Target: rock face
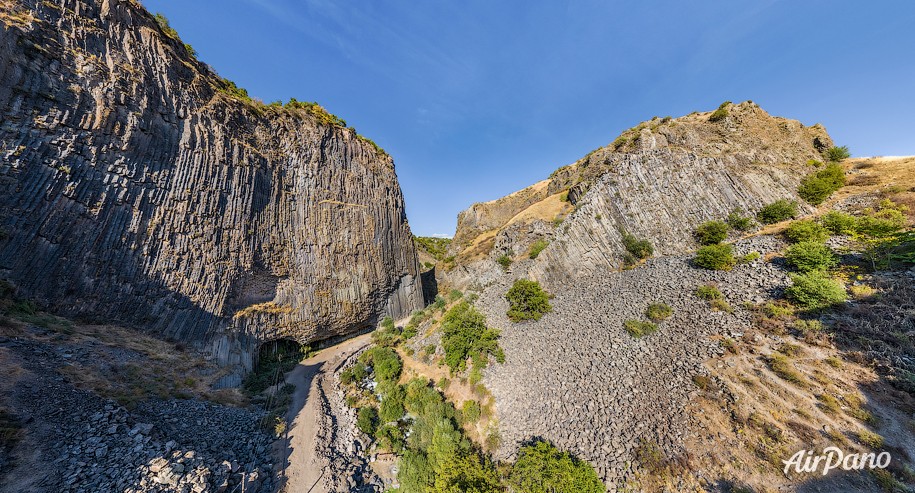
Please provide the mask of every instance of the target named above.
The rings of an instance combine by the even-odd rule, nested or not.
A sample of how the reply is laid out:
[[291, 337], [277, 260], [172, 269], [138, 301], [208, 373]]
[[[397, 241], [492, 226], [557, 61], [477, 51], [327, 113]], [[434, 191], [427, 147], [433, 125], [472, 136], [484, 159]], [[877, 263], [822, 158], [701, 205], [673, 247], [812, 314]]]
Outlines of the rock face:
[[65, 315], [125, 323], [206, 348], [223, 363], [250, 366], [259, 343], [284, 337], [307, 342], [363, 330], [385, 315], [403, 316], [423, 305], [419, 268], [392, 160], [388, 155], [316, 106], [289, 108], [262, 105], [232, 94], [232, 86], [194, 58], [175, 35], [163, 30], [152, 16], [135, 2], [108, 0], [16, 1], [0, 3], [0, 113], [0, 277], [16, 285], [20, 294]]
[[[611, 145], [594, 151], [579, 161], [556, 171], [550, 179], [504, 198], [475, 206], [460, 214], [453, 244], [459, 265], [444, 282], [466, 288], [480, 256], [472, 247], [487, 235], [498, 239], [487, 261], [509, 250], [522, 257], [532, 238], [515, 235], [517, 242], [505, 242], [507, 229], [518, 228], [518, 218], [527, 217], [526, 223], [561, 220], [549, 245], [528, 268], [529, 276], [549, 284], [571, 277], [583, 277], [601, 267], [619, 268], [626, 253], [622, 240], [622, 231], [650, 240], [657, 255], [681, 254], [697, 248], [692, 234], [696, 226], [707, 220], [722, 219], [737, 208], [750, 215], [768, 203], [784, 198], [799, 200], [796, 191], [801, 178], [815, 169], [808, 163], [823, 159], [821, 154], [833, 144], [821, 125], [806, 127], [799, 122], [771, 116], [752, 102], [726, 105], [727, 116], [713, 123], [706, 112], [675, 119], [653, 119], [627, 131]], [[576, 207], [568, 215], [538, 216], [529, 212], [565, 189], [568, 202]], [[558, 209], [539, 207], [553, 215]]]

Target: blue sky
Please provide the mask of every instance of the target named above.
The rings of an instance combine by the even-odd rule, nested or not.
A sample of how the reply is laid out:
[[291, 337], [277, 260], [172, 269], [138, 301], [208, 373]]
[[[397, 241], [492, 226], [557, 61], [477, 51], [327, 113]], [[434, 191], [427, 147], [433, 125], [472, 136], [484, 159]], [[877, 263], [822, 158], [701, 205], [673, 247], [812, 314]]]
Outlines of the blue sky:
[[453, 234], [457, 213], [475, 202], [497, 198], [547, 177], [552, 171], [613, 140], [623, 130], [653, 116], [679, 115], [713, 109], [725, 100], [753, 100], [772, 114], [798, 119], [806, 124], [823, 123], [838, 144], [848, 145], [854, 155], [915, 155], [915, 2], [907, 0], [867, 2], [836, 0], [662, 0], [654, 1], [584, 0], [545, 2], [474, 0], [455, 1], [283, 0], [143, 0], [150, 12], [162, 12], [204, 61], [263, 101], [296, 99], [316, 101], [386, 149], [394, 157], [412, 229], [417, 235]]

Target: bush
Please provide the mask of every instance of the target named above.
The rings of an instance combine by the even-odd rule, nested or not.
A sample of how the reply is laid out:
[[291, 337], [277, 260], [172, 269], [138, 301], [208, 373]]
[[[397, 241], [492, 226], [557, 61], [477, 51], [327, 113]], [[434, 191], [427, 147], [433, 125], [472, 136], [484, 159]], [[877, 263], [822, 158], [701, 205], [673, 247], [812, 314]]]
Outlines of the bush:
[[628, 253], [639, 260], [647, 259], [653, 255], [653, 247], [649, 241], [643, 239], [641, 240], [626, 232], [622, 232], [622, 242]]
[[515, 281], [513, 285], [504, 297], [510, 302], [510, 307], [507, 313], [508, 317], [514, 322], [526, 320], [539, 320], [543, 315], [552, 311], [552, 308], [549, 302], [549, 295], [543, 290], [538, 282], [524, 279], [520, 279]]
[[345, 385], [362, 382], [368, 375], [368, 370], [365, 364], [360, 361], [358, 361], [350, 367], [340, 373], [340, 381]]
[[359, 409], [357, 415], [357, 428], [368, 436], [374, 436], [376, 430], [378, 419], [378, 413], [376, 407], [367, 406]]
[[717, 287], [713, 285], [701, 285], [696, 290], [696, 295], [700, 298], [706, 300], [723, 299], [723, 295]]
[[744, 231], [748, 230], [752, 225], [752, 219], [745, 216], [743, 210], [738, 208], [732, 211], [728, 216], [726, 220], [727, 225], [735, 230]]
[[757, 251], [752, 251], [738, 259], [738, 263], [743, 264], [748, 264], [760, 258], [761, 254]]
[[512, 466], [508, 481], [515, 492], [522, 493], [542, 493], [565, 492], [588, 493], [603, 493], [606, 489], [591, 465], [572, 456], [567, 452], [561, 451], [548, 442], [540, 441], [520, 448], [517, 461]]
[[481, 415], [481, 409], [480, 405], [477, 401], [473, 400], [466, 400], [463, 405], [461, 414], [463, 422], [468, 423], [475, 423], [480, 419]]
[[851, 156], [849, 150], [847, 146], [843, 146], [839, 147], [831, 147], [827, 152], [827, 159], [831, 162], [838, 162], [848, 158]]
[[400, 453], [403, 451], [405, 443], [405, 437], [403, 432], [398, 426], [391, 424], [386, 424], [376, 430], [375, 436], [378, 441], [381, 448], [396, 453]]
[[387, 381], [396, 381], [400, 376], [402, 369], [402, 361], [396, 352], [392, 349], [388, 347], [375, 347], [363, 353], [360, 357], [360, 362], [372, 366], [377, 380], [380, 383]]
[[548, 246], [548, 241], [541, 239], [534, 242], [531, 246], [529, 252], [529, 259], [536, 259], [543, 250]]
[[668, 319], [672, 314], [672, 308], [668, 305], [664, 303], [654, 303], [649, 305], [646, 311], [646, 315], [652, 322], [658, 322]]
[[830, 163], [829, 165], [813, 174], [808, 176], [803, 179], [798, 189], [799, 196], [812, 205], [818, 205], [825, 201], [831, 194], [845, 185], [845, 175], [842, 166], [836, 163]]
[[728, 244], [706, 245], [699, 249], [694, 259], [695, 264], [700, 267], [711, 270], [731, 270], [736, 263], [736, 259], [734, 258], [732, 246]]
[[837, 211], [831, 211], [821, 216], [820, 221], [824, 228], [833, 234], [838, 235], [850, 235], [856, 232], [857, 228], [857, 220], [853, 215]]
[[712, 245], [720, 243], [727, 237], [728, 225], [722, 221], [708, 221], [701, 224], [696, 230], [694, 234], [698, 241], [702, 245]]
[[813, 241], [805, 241], [795, 244], [788, 248], [785, 255], [788, 264], [801, 272], [809, 272], [817, 270], [827, 270], [837, 265], [837, 260], [831, 249], [826, 245], [822, 243]]
[[633, 337], [639, 338], [640, 337], [650, 335], [657, 331], [657, 327], [654, 323], [633, 319], [629, 319], [624, 322], [624, 329]]
[[466, 360], [471, 357], [484, 361], [492, 354], [499, 362], [504, 362], [504, 354], [498, 344], [500, 334], [498, 330], [486, 327], [486, 317], [466, 301], [462, 301], [450, 309], [442, 319], [441, 326], [443, 331], [442, 340], [442, 346], [445, 353], [445, 362], [453, 372], [466, 370]]
[[890, 200], [884, 200], [878, 205], [876, 210], [866, 210], [864, 215], [858, 218], [856, 230], [859, 234], [876, 238], [888, 237], [900, 231], [906, 224], [906, 219], [903, 213], [904, 208], [896, 206]]
[[510, 267], [513, 262], [512, 258], [508, 254], [504, 254], [497, 258], [496, 262], [502, 267], [503, 271], [508, 271]]
[[800, 307], [805, 309], [816, 310], [842, 303], [847, 299], [845, 288], [841, 283], [832, 279], [823, 271], [814, 271], [807, 273], [790, 275], [793, 285], [786, 289], [787, 298]]
[[757, 213], [757, 219], [764, 224], [772, 224], [796, 217], [797, 213], [797, 202], [782, 199], [765, 206]]
[[823, 242], [830, 237], [829, 231], [823, 226], [812, 220], [799, 220], [791, 223], [783, 233], [787, 240], [792, 243], [809, 242]]
[[720, 121], [724, 119], [728, 116], [728, 112], [727, 107], [732, 103], [729, 101], [725, 101], [710, 115], [708, 120], [711, 122], [716, 122]]
[[[402, 386], [392, 383], [388, 383], [384, 388], [384, 392], [382, 396], [380, 407], [379, 416], [381, 423], [388, 423], [397, 421], [404, 415], [405, 411], [404, 407], [405, 391]], [[379, 385], [380, 390], [383, 385]]]

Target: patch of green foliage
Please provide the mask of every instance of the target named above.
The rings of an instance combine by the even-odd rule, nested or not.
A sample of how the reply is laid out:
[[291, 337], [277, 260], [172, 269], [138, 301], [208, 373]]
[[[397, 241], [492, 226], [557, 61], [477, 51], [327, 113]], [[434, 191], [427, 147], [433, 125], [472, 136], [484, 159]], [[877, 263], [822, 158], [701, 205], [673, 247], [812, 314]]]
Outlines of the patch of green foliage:
[[624, 231], [622, 233], [622, 241], [625, 248], [631, 257], [627, 257], [626, 262], [628, 265], [635, 264], [637, 261], [647, 259], [653, 255], [653, 247], [647, 239], [640, 239]]
[[726, 220], [726, 222], [730, 228], [740, 231], [745, 231], [750, 229], [753, 223], [752, 219], [744, 215], [744, 211], [738, 208], [730, 212]]
[[646, 315], [652, 322], [660, 322], [669, 318], [672, 314], [672, 308], [668, 305], [664, 303], [651, 303], [646, 310]]
[[392, 318], [390, 317], [385, 317], [382, 322], [379, 328], [372, 332], [371, 336], [373, 343], [379, 346], [385, 346], [392, 347], [397, 345], [401, 340], [402, 333], [400, 329], [396, 327]]
[[548, 245], [548, 241], [543, 239], [539, 239], [531, 244], [529, 251], [529, 259], [536, 259], [539, 255]]
[[624, 321], [624, 329], [633, 337], [638, 338], [652, 334], [657, 331], [657, 326], [651, 322], [634, 319], [631, 319]]
[[817, 270], [827, 270], [836, 266], [838, 262], [837, 258], [829, 247], [823, 243], [815, 241], [802, 241], [791, 246], [786, 250], [785, 255], [788, 264], [801, 272], [809, 272]]
[[467, 359], [471, 358], [483, 364], [487, 361], [489, 356], [494, 356], [499, 363], [504, 362], [504, 354], [498, 343], [500, 334], [498, 330], [487, 327], [485, 316], [465, 300], [454, 306], [446, 313], [441, 322], [442, 332], [442, 346], [445, 353], [445, 362], [453, 373], [465, 370]]
[[605, 487], [590, 464], [574, 457], [567, 452], [562, 451], [546, 441], [540, 441], [524, 446], [519, 450], [517, 461], [512, 466], [508, 481], [513, 491], [520, 493], [552, 493], [556, 492], [601, 493], [605, 492]]
[[760, 258], [761, 254], [757, 251], [752, 251], [737, 259], [738, 264], [748, 264]]
[[732, 103], [729, 101], [725, 101], [710, 115], [708, 120], [711, 122], [717, 122], [723, 120], [728, 116], [728, 112], [727, 107]]
[[359, 359], [360, 362], [371, 367], [379, 384], [387, 381], [396, 382], [400, 376], [402, 369], [402, 361], [396, 352], [392, 349], [388, 347], [373, 347], [362, 354]]
[[820, 217], [820, 222], [824, 228], [833, 234], [846, 236], [854, 234], [857, 230], [857, 218], [850, 214], [838, 211], [830, 211]]
[[425, 237], [419, 236], [414, 236], [414, 242], [421, 248], [427, 252], [438, 261], [441, 261], [445, 259], [447, 255], [447, 250], [450, 245], [452, 240], [449, 238]]
[[496, 262], [502, 267], [503, 271], [508, 271], [513, 261], [512, 257], [506, 253], [497, 258]]
[[157, 12], [154, 16], [155, 21], [163, 32], [167, 36], [173, 39], [180, 41], [180, 37], [178, 33], [175, 29], [171, 27], [169, 21], [165, 15]]
[[830, 147], [826, 153], [826, 158], [831, 162], [839, 162], [850, 157], [851, 155], [849, 150], [847, 146], [842, 146], [838, 147]]
[[462, 422], [467, 423], [474, 423], [480, 420], [482, 412], [480, 405], [476, 400], [466, 400], [462, 407], [461, 414]]
[[706, 300], [723, 299], [723, 295], [717, 287], [713, 285], [702, 285], [696, 288], [696, 296], [702, 299]]
[[712, 245], [720, 243], [726, 239], [729, 227], [724, 221], [708, 221], [699, 225], [695, 231], [694, 234], [698, 242], [702, 245]]
[[246, 89], [237, 86], [236, 83], [228, 79], [222, 78], [223, 86], [218, 88], [219, 91], [230, 96], [252, 104], [254, 101], [248, 93]]
[[404, 405], [405, 393], [403, 386], [397, 384], [392, 381], [377, 385], [378, 392], [381, 396], [381, 401], [379, 413], [379, 418], [381, 423], [389, 423], [398, 421], [404, 415], [405, 411]]
[[714, 245], [707, 245], [700, 248], [694, 258], [694, 263], [700, 267], [711, 270], [731, 270], [736, 264], [736, 260], [733, 254], [733, 249], [731, 245], [727, 244], [718, 244]]
[[796, 217], [798, 213], [796, 202], [785, 199], [781, 199], [763, 207], [757, 214], [757, 219], [764, 224], [772, 224]]
[[539, 320], [543, 315], [552, 311], [552, 307], [549, 301], [549, 294], [543, 290], [539, 283], [535, 281], [524, 279], [518, 279], [514, 283], [505, 296], [510, 305], [507, 315], [513, 322], [518, 322], [526, 320]]
[[492, 461], [473, 446], [460, 430], [456, 420], [456, 413], [452, 405], [426, 381], [416, 379], [407, 384], [405, 404], [407, 410], [413, 418], [412, 428], [406, 443], [406, 449], [401, 460], [398, 478], [403, 493], [443, 493], [474, 492], [485, 493], [503, 491], [498, 474]]
[[335, 126], [344, 128], [347, 127], [346, 121], [339, 117], [330, 113], [316, 102], [304, 102], [291, 98], [289, 102], [284, 107], [288, 109], [298, 109], [303, 110], [308, 114], [315, 118], [319, 124], [330, 126]]
[[857, 218], [856, 232], [860, 235], [876, 238], [885, 238], [896, 234], [905, 227], [906, 223], [904, 212], [906, 208], [896, 205], [891, 201], [887, 199], [880, 202], [875, 209], [868, 209], [864, 211], [863, 215]]
[[[371, 139], [367, 137], [357, 133], [357, 138], [371, 145], [376, 152], [378, 154], [382, 156], [388, 156], [388, 153], [381, 147]], [[345, 127], [345, 121], [344, 124]]]
[[812, 205], [818, 205], [825, 201], [832, 193], [838, 190], [845, 185], [845, 174], [841, 165], [837, 163], [830, 163], [824, 168], [804, 178], [801, 183], [798, 189], [799, 196]]
[[807, 219], [792, 222], [786, 229], [783, 234], [788, 241], [792, 243], [809, 242], [823, 242], [829, 238], [830, 234], [829, 230], [815, 221]]
[[833, 279], [824, 271], [817, 270], [806, 273], [791, 274], [792, 285], [786, 289], [787, 298], [803, 309], [816, 310], [842, 303], [848, 298], [844, 286], [839, 282]]
[[374, 436], [378, 422], [378, 413], [376, 408], [371, 406], [367, 406], [359, 409], [357, 413], [357, 428], [368, 436]]

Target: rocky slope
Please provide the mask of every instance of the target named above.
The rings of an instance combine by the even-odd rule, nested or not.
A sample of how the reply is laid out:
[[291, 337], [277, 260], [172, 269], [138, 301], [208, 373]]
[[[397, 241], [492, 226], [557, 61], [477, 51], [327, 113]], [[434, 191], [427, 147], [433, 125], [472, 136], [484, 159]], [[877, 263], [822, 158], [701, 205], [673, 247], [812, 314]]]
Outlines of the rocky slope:
[[[453, 250], [458, 259], [458, 267], [444, 276], [447, 283], [463, 288], [492, 269], [492, 260], [510, 251], [518, 258], [524, 258], [533, 239], [521, 230], [525, 224], [540, 237], [552, 239], [529, 269], [530, 276], [549, 284], [565, 278], [587, 275], [600, 267], [620, 267], [626, 252], [622, 240], [622, 231], [650, 241], [659, 255], [681, 254], [694, 248], [693, 229], [703, 221], [724, 218], [735, 209], [751, 212], [780, 198], [797, 199], [796, 190], [800, 179], [811, 171], [808, 161], [823, 159], [821, 154], [833, 144], [822, 125], [807, 127], [796, 121], [770, 116], [753, 102], [723, 105], [726, 116], [711, 122], [710, 113], [698, 113], [675, 119], [657, 117], [625, 132], [610, 145], [596, 150], [577, 162], [556, 171], [550, 179], [496, 201], [475, 205], [459, 215]], [[566, 208], [548, 204], [564, 199], [570, 205]], [[543, 231], [548, 222], [556, 225], [550, 232]]]
[[0, 277], [16, 284], [19, 293], [58, 313], [89, 319], [118, 321], [208, 349], [219, 362], [249, 366], [260, 342], [285, 337], [307, 342], [366, 329], [386, 314], [401, 317], [423, 304], [418, 264], [392, 159], [317, 105], [266, 106], [253, 101], [196, 59], [172, 30], [163, 27], [136, 2], [108, 0], [4, 0], [0, 5], [0, 113]]

